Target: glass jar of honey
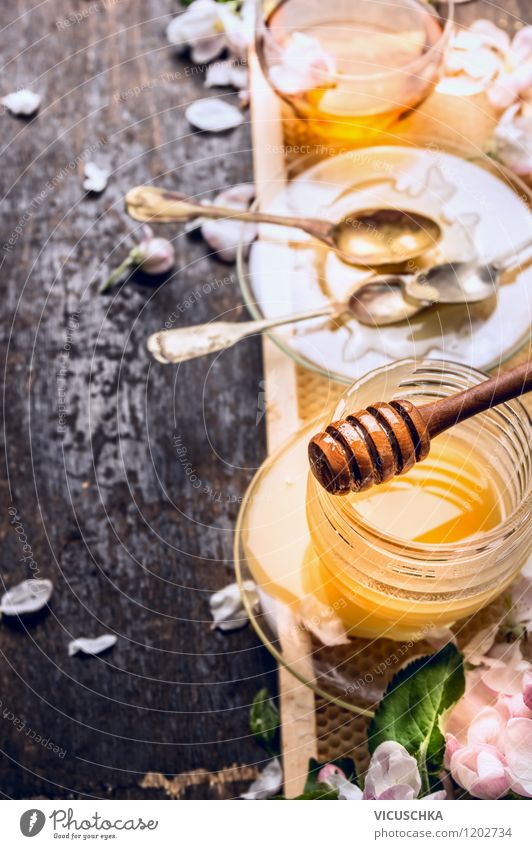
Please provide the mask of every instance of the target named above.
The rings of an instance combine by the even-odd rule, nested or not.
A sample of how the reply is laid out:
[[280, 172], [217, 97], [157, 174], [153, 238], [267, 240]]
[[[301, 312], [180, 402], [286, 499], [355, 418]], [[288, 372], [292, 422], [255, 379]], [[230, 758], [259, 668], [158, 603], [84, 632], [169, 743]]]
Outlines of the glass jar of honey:
[[[328, 494], [310, 474], [307, 483], [306, 514], [311, 541], [304, 564], [305, 582], [324, 603], [337, 609], [349, 635], [368, 638], [419, 639], [432, 629], [448, 626], [479, 611], [505, 590], [523, 566], [532, 550], [532, 487], [531, 420], [523, 404], [514, 400], [459, 424], [433, 440], [429, 456], [403, 476], [369, 490], [343, 497]], [[405, 360], [373, 372], [356, 382], [341, 398], [328, 421], [338, 420], [377, 401], [405, 398], [419, 405], [460, 391], [481, 381], [486, 375], [463, 366], [435, 361], [416, 362]]]

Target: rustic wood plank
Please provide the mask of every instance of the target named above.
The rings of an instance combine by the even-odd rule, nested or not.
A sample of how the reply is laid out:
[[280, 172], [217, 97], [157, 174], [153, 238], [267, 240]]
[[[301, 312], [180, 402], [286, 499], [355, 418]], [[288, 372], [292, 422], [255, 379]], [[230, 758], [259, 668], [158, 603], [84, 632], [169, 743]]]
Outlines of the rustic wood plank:
[[[7, 510], [16, 507], [40, 576], [53, 578], [55, 589], [50, 613], [20, 627], [5, 619], [0, 625], [0, 700], [8, 718], [0, 722], [0, 788], [7, 796], [165, 797], [164, 787], [139, 787], [146, 773], [193, 773], [187, 796], [235, 795], [249, 782], [249, 773], [236, 772], [237, 781], [197, 785], [197, 769], [215, 773], [237, 764], [259, 767], [265, 755], [248, 735], [248, 704], [262, 685], [275, 691], [274, 663], [250, 628], [226, 636], [210, 630], [208, 594], [232, 580], [232, 532], [241, 497], [265, 450], [263, 424], [255, 425], [262, 367], [259, 340], [250, 340], [218, 357], [167, 369], [153, 364], [145, 351], [146, 336], [169, 320], [179, 325], [244, 314], [234, 268], [209, 257], [207, 247], [169, 226], [158, 231], [174, 238], [178, 259], [174, 277], [158, 288], [139, 278], [109, 299], [96, 295], [98, 284], [127, 251], [135, 226], [122, 212], [122, 197], [129, 186], [154, 179], [204, 197], [252, 176], [248, 126], [219, 136], [194, 135], [183, 115], [184, 105], [204, 93], [201, 77], [167, 45], [163, 29], [177, 5], [157, 0], [135, 4], [49, 0], [1, 8], [5, 92], [28, 85], [44, 95], [40, 114], [29, 123], [0, 115], [5, 150], [2, 177], [4, 200], [3, 243], [20, 227], [3, 258], [4, 303], [1, 342], [7, 369], [2, 532], [2, 585], [9, 586], [31, 575]], [[105, 632], [119, 634], [117, 647], [99, 659], [66, 656], [70, 637]], [[108, 190], [99, 198], [85, 198], [81, 183], [83, 159], [93, 159], [113, 170]], [[34, 741], [36, 734], [52, 742], [59, 754]]]

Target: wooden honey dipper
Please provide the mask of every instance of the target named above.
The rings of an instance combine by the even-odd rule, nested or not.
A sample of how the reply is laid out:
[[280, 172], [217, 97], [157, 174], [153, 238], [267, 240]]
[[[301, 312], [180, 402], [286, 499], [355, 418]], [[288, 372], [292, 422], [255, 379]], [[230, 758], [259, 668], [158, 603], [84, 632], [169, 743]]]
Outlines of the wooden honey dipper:
[[532, 390], [532, 361], [461, 392], [418, 407], [404, 399], [376, 403], [339, 421], [333, 422], [322, 432], [314, 436], [309, 443], [309, 460], [312, 473], [330, 494], [341, 495], [365, 490], [376, 484], [387, 482], [396, 475], [404, 474], [416, 463], [427, 457], [432, 439], [456, 424], [488, 409]]

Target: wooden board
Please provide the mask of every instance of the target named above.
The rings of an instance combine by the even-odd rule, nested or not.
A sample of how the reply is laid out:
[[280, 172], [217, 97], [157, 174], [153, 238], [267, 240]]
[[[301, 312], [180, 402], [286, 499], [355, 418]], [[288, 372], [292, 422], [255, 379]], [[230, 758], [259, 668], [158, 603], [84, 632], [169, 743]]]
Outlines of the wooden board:
[[[285, 669], [280, 670], [280, 693], [283, 735], [283, 758], [287, 796], [294, 796], [302, 791], [309, 757], [319, 756], [320, 760], [353, 755], [361, 768], [368, 762], [365, 741], [367, 720], [320, 698], [304, 688]], [[281, 353], [270, 340], [264, 339], [263, 346], [266, 393], [271, 389], [272, 401], [267, 420], [268, 450], [272, 451], [287, 438], [307, 419], [316, 417], [331, 405], [335, 393], [340, 394], [343, 387], [331, 385], [331, 381], [302, 368]], [[383, 142], [396, 143], [401, 134], [421, 138], [426, 145], [435, 137], [449, 143], [467, 144], [473, 156], [483, 151], [496, 122], [496, 117], [483, 94], [470, 98], [451, 98], [436, 94], [402, 123], [400, 131], [392, 127]], [[252, 57], [252, 124], [255, 178], [259, 195], [274, 179], [277, 183], [291, 160], [289, 149], [293, 146], [308, 145], [309, 139], [295, 136], [298, 121], [283, 132], [281, 106], [262, 75], [257, 59]], [[509, 10], [502, 16], [478, 1], [458, 10], [459, 19], [465, 23], [481, 16], [489, 18], [512, 31], [516, 22]], [[532, 357], [532, 347], [531, 342], [505, 366], [509, 367]], [[288, 658], [293, 647], [289, 644], [282, 649]], [[532, 412], [532, 401], [527, 400], [528, 407]], [[283, 156], [283, 143], [288, 152]], [[294, 656], [301, 657], [301, 649]]]

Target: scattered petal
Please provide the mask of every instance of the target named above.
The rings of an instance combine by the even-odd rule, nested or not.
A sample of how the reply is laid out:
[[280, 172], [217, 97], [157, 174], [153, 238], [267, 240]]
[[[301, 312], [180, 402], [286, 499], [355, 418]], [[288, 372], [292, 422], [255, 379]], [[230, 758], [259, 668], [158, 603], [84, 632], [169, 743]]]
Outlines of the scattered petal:
[[98, 655], [109, 649], [117, 643], [117, 636], [110, 634], [104, 634], [94, 638], [78, 638], [72, 641], [68, 645], [68, 653], [70, 657], [80, 652], [89, 655]]
[[85, 179], [83, 183], [83, 187], [86, 191], [100, 194], [105, 190], [109, 177], [109, 171], [100, 167], [93, 162], [87, 162], [84, 166]]
[[2, 98], [3, 105], [14, 115], [28, 117], [36, 113], [41, 103], [41, 96], [38, 94], [28, 89], [22, 89], [18, 91], [8, 94]]
[[53, 592], [53, 585], [51, 581], [47, 579], [29, 579], [24, 581], [7, 591], [0, 600], [0, 612], [7, 616], [14, 616], [37, 612], [47, 605]]
[[[228, 217], [227, 219], [207, 220], [203, 223], [201, 229], [203, 238], [216, 253], [218, 259], [228, 263], [233, 263], [236, 258], [237, 251], [240, 245], [247, 247], [256, 237], [258, 227], [253, 223], [243, 223]], [[248, 208], [255, 195], [254, 184], [244, 183], [232, 187], [219, 194], [214, 201], [214, 205], [236, 210], [244, 210]]]
[[260, 775], [250, 786], [248, 791], [239, 797], [247, 800], [257, 800], [268, 799], [278, 794], [282, 786], [283, 779], [282, 768], [279, 759], [276, 758], [269, 762]]
[[187, 119], [192, 126], [200, 130], [207, 132], [222, 132], [236, 127], [243, 123], [243, 117], [240, 111], [235, 107], [227, 103], [216, 98], [209, 98], [200, 100], [194, 102], [187, 107], [185, 114]]
[[[245, 626], [248, 621], [248, 616], [243, 604], [242, 597], [238, 583], [232, 583], [223, 588], [211, 596], [209, 602], [213, 623], [212, 628], [221, 630], [225, 632], [239, 629]], [[256, 588], [254, 582], [247, 580], [243, 585], [246, 592], [253, 592]]]

